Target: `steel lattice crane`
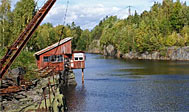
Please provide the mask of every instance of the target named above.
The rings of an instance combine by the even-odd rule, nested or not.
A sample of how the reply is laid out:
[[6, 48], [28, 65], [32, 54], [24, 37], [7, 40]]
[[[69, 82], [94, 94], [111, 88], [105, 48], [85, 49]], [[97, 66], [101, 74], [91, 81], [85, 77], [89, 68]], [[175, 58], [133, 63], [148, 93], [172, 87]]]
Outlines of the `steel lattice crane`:
[[17, 39], [8, 49], [8, 50], [4, 56], [0, 61], [0, 81], [1, 81], [4, 75], [12, 64], [21, 51], [27, 43], [31, 37], [34, 32], [35, 32], [37, 28], [40, 24], [44, 18], [48, 13], [54, 4], [55, 4], [56, 0], [48, 0], [41, 9], [40, 9], [29, 23], [24, 30]]

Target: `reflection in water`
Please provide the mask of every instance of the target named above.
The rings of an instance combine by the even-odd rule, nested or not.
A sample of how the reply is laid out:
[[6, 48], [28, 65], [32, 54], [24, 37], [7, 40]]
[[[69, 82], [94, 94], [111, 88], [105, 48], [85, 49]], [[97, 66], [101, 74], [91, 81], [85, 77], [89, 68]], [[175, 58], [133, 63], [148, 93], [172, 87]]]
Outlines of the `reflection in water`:
[[122, 112], [129, 111], [127, 112], [144, 111], [189, 111], [189, 68], [188, 70], [189, 62], [175, 61], [154, 61], [132, 60], [121, 60], [117, 59], [105, 58], [101, 55], [87, 54], [87, 59], [85, 73], [85, 86], [82, 85], [81, 80], [81, 70], [75, 70], [76, 77], [78, 85], [76, 88], [69, 88], [65, 89], [64, 93], [67, 98], [67, 100], [69, 111], [109, 111]]
[[85, 90], [86, 92], [84, 85], [82, 85], [81, 88], [70, 87], [68, 88], [64, 88], [64, 93], [62, 93], [66, 96], [68, 108], [69, 111], [75, 111], [79, 110], [77, 108], [85, 107]]
[[118, 69], [118, 71], [129, 72], [132, 74], [137, 75], [155, 75], [155, 74], [159, 75], [163, 74], [163, 75], [167, 74], [166, 75], [172, 74], [170, 75], [175, 74], [181, 74], [179, 75], [184, 74], [182, 75], [187, 74], [189, 74], [189, 70], [187, 69], [189, 64], [189, 62], [185, 61], [186, 62], [182, 61], [154, 61], [136, 60], [132, 61], [134, 60], [127, 60], [127, 64], [128, 63], [135, 66], [141, 66], [139, 67], [128, 67], [120, 69]]

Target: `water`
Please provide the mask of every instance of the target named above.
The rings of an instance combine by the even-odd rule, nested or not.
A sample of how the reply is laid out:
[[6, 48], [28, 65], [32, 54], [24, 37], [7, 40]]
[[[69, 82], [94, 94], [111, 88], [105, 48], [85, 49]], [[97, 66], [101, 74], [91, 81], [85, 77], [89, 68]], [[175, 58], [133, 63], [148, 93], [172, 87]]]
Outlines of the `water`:
[[124, 112], [147, 111], [178, 111], [184, 112], [189, 111], [189, 61], [155, 61], [133, 60], [123, 60], [108, 58], [106, 58], [101, 55], [87, 54], [87, 57], [85, 73], [85, 85], [83, 86], [81, 82], [81, 70], [75, 70], [76, 78], [78, 85], [76, 88], [70, 88], [65, 90], [69, 111], [84, 111], [117, 112]]

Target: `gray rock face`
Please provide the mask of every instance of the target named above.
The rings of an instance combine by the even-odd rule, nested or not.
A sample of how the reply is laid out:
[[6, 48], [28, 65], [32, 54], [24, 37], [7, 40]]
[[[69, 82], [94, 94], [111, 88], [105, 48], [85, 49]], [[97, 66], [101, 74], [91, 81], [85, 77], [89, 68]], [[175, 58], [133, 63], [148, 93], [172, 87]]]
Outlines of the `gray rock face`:
[[[52, 112], [58, 112], [58, 107], [61, 107], [61, 112], [65, 112], [63, 110], [63, 96], [64, 95], [60, 94], [59, 88], [52, 86], [50, 90], [49, 88], [48, 83], [49, 85], [49, 79], [50, 77], [51, 86], [55, 81], [55, 83], [58, 82], [58, 78], [55, 78], [55, 80], [54, 82], [52, 76], [47, 78], [43, 78], [38, 81], [38, 83], [35, 88], [30, 89], [32, 90], [17, 92], [19, 93], [12, 93], [4, 97], [11, 97], [9, 98], [4, 98], [1, 103], [2, 109], [3, 107], [2, 112], [45, 112], [43, 111], [37, 111], [37, 110], [40, 104], [40, 109], [45, 108], [45, 103], [43, 95], [44, 95], [43, 92], [42, 88], [46, 87], [45, 92], [46, 100], [48, 108], [53, 106], [54, 111]], [[51, 93], [49, 96], [49, 89], [50, 91], [51, 89]], [[51, 103], [48, 102], [50, 102], [49, 97], [51, 97]], [[28, 111], [31, 110], [33, 111]], [[52, 90], [53, 88], [53, 92]], [[62, 106], [59, 106], [60, 105]]]
[[102, 53], [100, 47], [100, 40], [93, 40], [92, 44], [90, 45], [88, 49], [88, 53], [94, 53], [98, 54]]
[[107, 46], [108, 47], [104, 46], [104, 55], [109, 56], [116, 57], [117, 53], [117, 51], [113, 45], [109, 45]]
[[189, 46], [180, 48], [175, 47], [171, 47], [166, 50], [164, 54], [160, 54], [162, 53], [156, 51], [151, 53], [147, 53], [147, 52], [141, 54], [137, 53], [132, 53], [132, 52], [124, 54], [123, 58], [130, 59], [141, 59], [156, 60], [189, 60]]
[[141, 54], [139, 53], [131, 52], [124, 54], [123, 54], [119, 51], [117, 51], [113, 45], [109, 45], [106, 47], [104, 47], [104, 52], [102, 53], [106, 56], [109, 56], [114, 57], [128, 59], [139, 59], [156, 60], [189, 60], [189, 46], [183, 47], [170, 47], [166, 49], [168, 50], [157, 52], [158, 51], [151, 52], [153, 53], [146, 52]]
[[77, 84], [77, 83], [75, 79], [75, 75], [72, 71], [68, 76], [68, 77], [67, 81], [68, 79], [67, 84], [69, 86], [76, 86]]
[[24, 68], [20, 67], [13, 69], [10, 71], [9, 70], [9, 74], [13, 74], [19, 76], [17, 75], [22, 75], [26, 74], [26, 70]]
[[7, 88], [8, 86], [19, 85], [20, 83], [20, 77], [23, 77], [24, 74], [26, 74], [26, 70], [23, 68], [19, 67], [8, 71], [8, 75], [5, 75], [3, 78], [1, 87], [3, 88]]
[[76, 86], [77, 84], [76, 80], [75, 79], [75, 75], [71, 69], [69, 72], [63, 72], [59, 75], [61, 75], [60, 82], [61, 82], [61, 86], [65, 87], [68, 86]]
[[117, 58], [132, 59], [139, 59], [156, 60], [189, 60], [189, 46], [183, 47], [175, 47], [175, 46], [167, 48], [167, 50], [158, 52], [157, 51], [151, 52], [152, 53], [147, 52], [140, 54], [141, 53], [130, 52], [125, 54], [121, 53], [122, 52], [118, 50], [112, 45], [104, 46], [103, 50], [100, 49], [100, 41], [98, 40], [94, 40], [90, 47], [89, 46], [89, 51], [87, 52], [92, 53], [100, 53], [106, 56], [117, 57]]
[[172, 60], [189, 60], [189, 46], [180, 48], [172, 47], [168, 49], [167, 56]]

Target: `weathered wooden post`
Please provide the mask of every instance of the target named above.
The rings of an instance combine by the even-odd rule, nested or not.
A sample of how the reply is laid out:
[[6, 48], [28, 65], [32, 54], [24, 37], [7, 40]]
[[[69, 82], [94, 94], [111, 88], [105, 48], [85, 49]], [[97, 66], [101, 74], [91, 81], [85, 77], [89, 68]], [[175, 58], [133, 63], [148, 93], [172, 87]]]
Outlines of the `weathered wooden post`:
[[49, 80], [48, 84], [49, 94], [49, 103], [51, 107], [51, 92], [50, 87], [51, 85], [50, 78], [48, 78], [48, 82]]
[[84, 69], [82, 69], [82, 84], [84, 84]]
[[[0, 104], [0, 111], [4, 110], [3, 109], [3, 107], [1, 103]], [[0, 80], [0, 90], [2, 87], [2, 80]], [[0, 102], [2, 102], [3, 98], [2, 100], [2, 96], [0, 96]]]
[[46, 87], [42, 88], [43, 92], [43, 96], [45, 101], [45, 109], [46, 111], [44, 112], [47, 112], [47, 105], [46, 96], [46, 92], [45, 94]]

